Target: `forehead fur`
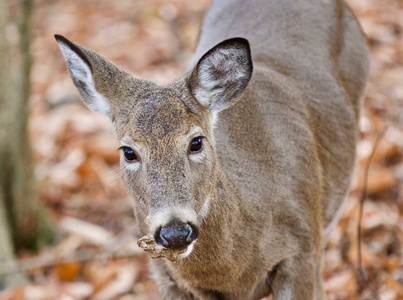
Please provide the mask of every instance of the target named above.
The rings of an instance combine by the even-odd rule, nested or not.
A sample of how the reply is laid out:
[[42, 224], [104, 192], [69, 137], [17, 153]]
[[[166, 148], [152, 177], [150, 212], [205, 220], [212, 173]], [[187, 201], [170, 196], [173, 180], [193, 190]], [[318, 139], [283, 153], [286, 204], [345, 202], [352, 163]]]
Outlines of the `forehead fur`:
[[136, 140], [159, 140], [171, 135], [182, 135], [186, 133], [191, 125], [199, 125], [201, 122], [200, 117], [190, 111], [190, 110], [176, 93], [167, 87], [156, 87], [149, 93], [133, 103], [132, 107], [122, 113], [126, 115], [122, 118], [126, 121], [119, 124], [115, 124], [118, 132], [121, 137], [129, 135]]

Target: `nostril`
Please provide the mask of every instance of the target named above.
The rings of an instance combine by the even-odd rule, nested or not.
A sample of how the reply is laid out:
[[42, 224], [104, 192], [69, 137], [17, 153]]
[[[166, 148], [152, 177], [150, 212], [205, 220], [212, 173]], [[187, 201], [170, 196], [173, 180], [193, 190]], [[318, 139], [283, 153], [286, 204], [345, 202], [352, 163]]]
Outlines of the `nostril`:
[[198, 235], [198, 228], [194, 225], [190, 223], [186, 225], [190, 227], [190, 232], [188, 236], [187, 237], [187, 241], [190, 243], [195, 240], [197, 239]]
[[181, 249], [185, 248], [193, 241], [197, 238], [198, 233], [197, 228], [193, 225], [187, 224], [179, 226], [175, 224], [173, 226], [165, 227], [160, 228], [156, 233], [155, 236], [157, 243], [165, 247], [175, 249]]
[[158, 244], [160, 244], [162, 246], [167, 247], [165, 248], [169, 247], [169, 242], [166, 240], [161, 232], [162, 232], [162, 228], [160, 227], [157, 231], [154, 237]]
[[188, 235], [186, 237], [186, 242], [190, 243], [194, 240], [192, 238], [193, 234], [193, 230], [192, 227], [188, 224], [184, 226], [188, 227]]

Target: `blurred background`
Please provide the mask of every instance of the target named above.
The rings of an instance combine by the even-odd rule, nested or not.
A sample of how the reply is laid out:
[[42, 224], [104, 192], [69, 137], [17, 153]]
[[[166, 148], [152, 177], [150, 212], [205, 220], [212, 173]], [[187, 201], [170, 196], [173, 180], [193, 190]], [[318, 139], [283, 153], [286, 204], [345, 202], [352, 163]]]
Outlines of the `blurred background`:
[[[150, 276], [146, 255], [136, 247], [137, 232], [129, 197], [120, 182], [118, 143], [107, 119], [87, 109], [81, 102], [53, 36], [57, 33], [96, 51], [107, 58], [141, 76], [162, 83], [169, 82], [182, 74], [196, 45], [199, 27], [209, 1], [161, 0], [80, 1], [42, 0], [0, 0], [0, 299], [159, 299], [155, 283]], [[368, 37], [371, 53], [371, 76], [360, 124], [361, 129], [356, 172], [344, 213], [327, 246], [324, 275], [328, 299], [372, 299], [375, 291], [382, 300], [403, 299], [402, 219], [403, 205], [403, 2], [399, 0], [348, 0]], [[362, 221], [362, 264], [369, 281], [369, 286], [358, 277], [357, 227], [360, 199], [365, 187], [366, 168], [376, 140], [384, 130], [386, 125], [386, 130], [372, 158], [367, 178], [366, 198]]]

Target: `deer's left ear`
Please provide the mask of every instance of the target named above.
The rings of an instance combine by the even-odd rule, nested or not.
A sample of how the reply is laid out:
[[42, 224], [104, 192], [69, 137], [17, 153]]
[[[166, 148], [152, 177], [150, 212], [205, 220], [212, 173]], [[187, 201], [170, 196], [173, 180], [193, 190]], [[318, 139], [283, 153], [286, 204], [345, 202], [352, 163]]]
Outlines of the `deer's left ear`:
[[227, 108], [239, 100], [247, 86], [252, 75], [253, 67], [249, 42], [243, 38], [234, 38], [221, 42], [210, 50], [202, 57], [194, 68], [190, 77], [190, 81], [189, 85], [192, 93], [199, 103], [211, 111], [217, 112]]

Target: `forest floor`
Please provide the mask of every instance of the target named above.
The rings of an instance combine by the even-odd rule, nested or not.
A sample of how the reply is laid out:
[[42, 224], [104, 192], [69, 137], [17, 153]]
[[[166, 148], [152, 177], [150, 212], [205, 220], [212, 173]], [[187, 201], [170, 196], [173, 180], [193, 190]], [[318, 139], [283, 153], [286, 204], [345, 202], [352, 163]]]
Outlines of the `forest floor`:
[[[169, 82], [182, 74], [195, 46], [201, 20], [209, 0], [190, 1], [182, 0], [169, 1], [155, 0], [88, 1], [34, 0], [32, 93], [30, 126], [41, 198], [61, 232], [55, 244], [37, 253], [21, 252], [18, 257], [28, 269], [30, 284], [0, 292], [0, 299], [120, 299], [125, 300], [158, 299], [157, 288], [150, 275], [147, 256], [135, 246], [138, 235], [129, 196], [120, 183], [118, 142], [107, 120], [83, 106], [73, 85], [53, 35], [59, 33], [94, 50], [139, 75], [160, 82]], [[324, 275], [328, 299], [372, 299], [371, 289], [358, 279], [357, 226], [366, 167], [375, 142], [387, 125], [386, 131], [372, 159], [368, 176], [367, 194], [362, 221], [362, 263], [370, 285], [383, 300], [403, 299], [403, 267], [402, 262], [403, 218], [403, 2], [399, 0], [348, 0], [369, 39], [371, 55], [371, 69], [370, 82], [360, 122], [361, 129], [356, 172], [343, 214], [333, 233], [326, 249]], [[65, 257], [71, 258], [65, 263], [59, 263]], [[52, 262], [41, 267], [43, 261]]]

